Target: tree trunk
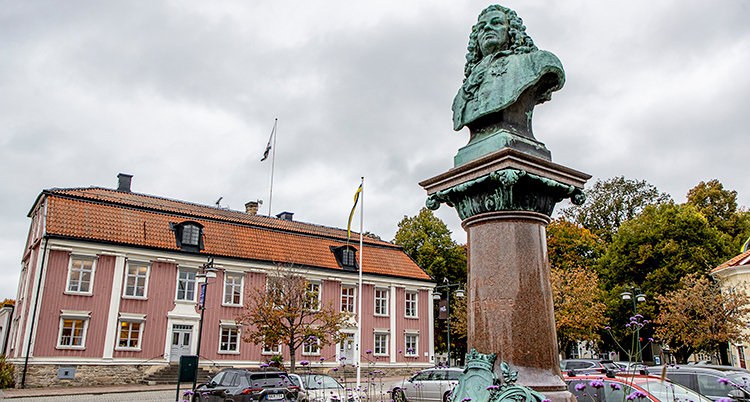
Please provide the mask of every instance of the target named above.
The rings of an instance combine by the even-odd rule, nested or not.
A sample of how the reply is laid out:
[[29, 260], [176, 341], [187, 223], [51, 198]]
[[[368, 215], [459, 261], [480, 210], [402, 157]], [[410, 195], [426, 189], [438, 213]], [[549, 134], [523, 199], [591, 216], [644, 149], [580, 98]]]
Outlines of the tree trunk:
[[290, 373], [295, 373], [295, 369], [296, 363], [295, 359], [296, 351], [296, 346], [294, 341], [292, 341], [286, 346], [288, 346], [290, 353]]

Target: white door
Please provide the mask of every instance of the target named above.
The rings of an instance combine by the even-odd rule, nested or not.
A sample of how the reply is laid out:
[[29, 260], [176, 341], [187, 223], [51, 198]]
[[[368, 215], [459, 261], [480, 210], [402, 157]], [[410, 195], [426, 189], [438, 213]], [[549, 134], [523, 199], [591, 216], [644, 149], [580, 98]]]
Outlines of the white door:
[[172, 342], [170, 356], [170, 361], [175, 362], [179, 362], [181, 355], [189, 355], [191, 351], [192, 335], [193, 325], [180, 325], [174, 324], [172, 327]]
[[354, 364], [354, 334], [348, 333], [346, 338], [340, 342], [339, 347], [339, 357], [345, 357], [344, 362], [350, 364]]

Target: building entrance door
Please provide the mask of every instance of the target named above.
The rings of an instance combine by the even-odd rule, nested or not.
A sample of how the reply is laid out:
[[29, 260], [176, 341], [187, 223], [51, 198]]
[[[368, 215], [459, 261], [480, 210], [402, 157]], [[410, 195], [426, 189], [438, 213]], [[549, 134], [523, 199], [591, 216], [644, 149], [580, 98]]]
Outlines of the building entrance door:
[[181, 355], [189, 355], [191, 352], [191, 339], [193, 327], [192, 325], [180, 325], [174, 324], [172, 327], [172, 342], [170, 356], [170, 361], [175, 362], [179, 362]]
[[354, 334], [348, 333], [346, 338], [340, 342], [339, 347], [339, 356], [345, 358], [345, 362], [352, 364], [354, 361]]

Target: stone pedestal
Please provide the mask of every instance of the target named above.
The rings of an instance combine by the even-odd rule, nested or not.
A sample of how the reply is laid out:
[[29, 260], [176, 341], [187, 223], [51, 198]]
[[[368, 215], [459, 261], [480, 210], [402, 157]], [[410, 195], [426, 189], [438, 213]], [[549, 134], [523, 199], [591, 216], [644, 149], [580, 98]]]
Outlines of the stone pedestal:
[[443, 203], [455, 208], [463, 221], [462, 225], [468, 235], [468, 346], [483, 354], [496, 353], [498, 357], [493, 370], [497, 375], [501, 373], [499, 365], [505, 362], [518, 372], [518, 384], [542, 393], [553, 401], [572, 401], [572, 396], [567, 390], [560, 371], [546, 240], [546, 227], [556, 203], [568, 198], [578, 205], [585, 201], [582, 189], [589, 175], [510, 148], [504, 149], [454, 168], [443, 174], [420, 183], [428, 192], [427, 206], [435, 210]]

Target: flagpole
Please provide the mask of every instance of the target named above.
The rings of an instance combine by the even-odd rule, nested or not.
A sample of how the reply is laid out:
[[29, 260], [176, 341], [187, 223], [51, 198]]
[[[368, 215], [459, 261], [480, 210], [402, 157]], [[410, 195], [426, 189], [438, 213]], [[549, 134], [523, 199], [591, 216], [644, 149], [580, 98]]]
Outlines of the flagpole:
[[360, 389], [361, 377], [361, 346], [362, 342], [361, 339], [362, 331], [361, 327], [362, 319], [362, 304], [363, 260], [363, 221], [364, 199], [364, 177], [361, 177], [361, 189], [360, 227], [359, 277], [358, 290], [358, 314], [357, 337], [356, 364], [357, 362], [357, 389]]
[[273, 183], [275, 164], [275, 157], [277, 130], [277, 124], [278, 118], [275, 119], [274, 128], [272, 134], [273, 138], [272, 155], [272, 161], [271, 178], [270, 182], [269, 205], [269, 211], [268, 216], [271, 217], [272, 205], [272, 201]]

